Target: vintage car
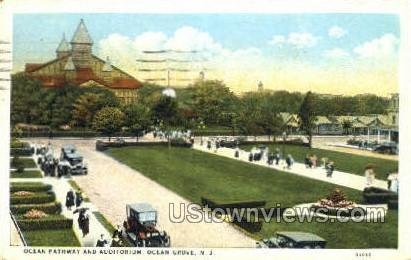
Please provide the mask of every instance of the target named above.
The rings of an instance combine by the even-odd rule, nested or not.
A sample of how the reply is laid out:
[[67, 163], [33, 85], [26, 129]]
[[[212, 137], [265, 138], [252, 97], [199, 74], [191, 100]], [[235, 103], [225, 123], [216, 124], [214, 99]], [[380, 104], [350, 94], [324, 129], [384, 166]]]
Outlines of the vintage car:
[[292, 248], [313, 249], [318, 249], [325, 248], [326, 244], [326, 240], [316, 235], [311, 233], [301, 232], [277, 232], [275, 236], [267, 239], [263, 239], [261, 242], [257, 242], [257, 248]]
[[379, 144], [374, 147], [373, 150], [374, 151], [379, 153], [390, 154], [398, 154], [398, 148], [396, 143], [394, 142], [385, 142], [380, 144]]
[[88, 169], [87, 165], [83, 162], [83, 156], [77, 153], [75, 146], [71, 145], [64, 145], [61, 150], [60, 158], [60, 162], [58, 164], [57, 171], [59, 176], [65, 175], [68, 174], [86, 174], [88, 173]]
[[126, 207], [127, 220], [125, 221], [123, 225], [126, 232], [127, 236], [132, 242], [135, 246], [140, 247], [170, 247], [171, 242], [170, 237], [165, 231], [160, 231], [156, 229], [157, 217], [157, 212], [150, 204], [144, 203], [137, 203], [135, 204], [127, 204]]

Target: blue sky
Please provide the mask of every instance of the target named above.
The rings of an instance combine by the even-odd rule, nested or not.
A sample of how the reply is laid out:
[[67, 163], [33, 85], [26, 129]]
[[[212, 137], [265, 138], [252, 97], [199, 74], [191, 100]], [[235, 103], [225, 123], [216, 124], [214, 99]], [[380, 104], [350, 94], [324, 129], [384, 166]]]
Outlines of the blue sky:
[[[275, 68], [283, 65], [280, 60], [298, 59], [302, 63], [309, 63], [313, 70], [336, 63], [326, 58], [325, 53], [331, 53], [336, 56], [355, 59], [355, 64], [357, 56], [371, 57], [372, 53], [363, 48], [384, 47], [386, 41], [399, 42], [400, 32], [399, 17], [395, 15], [373, 14], [69, 14], [16, 14], [13, 19], [14, 65], [15, 70], [20, 70], [25, 62], [45, 61], [54, 57], [54, 51], [60, 41], [62, 33], [66, 33], [66, 37], [69, 41], [79, 21], [82, 17], [94, 41], [94, 51], [98, 54], [111, 55], [117, 63], [125, 64], [114, 52], [100, 45], [113, 35], [119, 35], [131, 41], [147, 32], [160, 32], [170, 39], [180, 28], [189, 27], [200, 33], [205, 33], [218, 48], [231, 51], [257, 49], [262, 58], [259, 62], [250, 56], [249, 62], [256, 62], [265, 67], [270, 60], [277, 60]], [[388, 58], [392, 65], [398, 55], [398, 44]], [[371, 65], [379, 64], [380, 60], [365, 61], [371, 70]], [[332, 27], [339, 29], [334, 37], [329, 36]], [[275, 77], [267, 77], [260, 75], [267, 81], [273, 81]], [[302, 39], [307, 45], [298, 45]], [[276, 44], [272, 43], [273, 37], [277, 37]], [[383, 39], [384, 34], [390, 36]], [[296, 37], [293, 41], [292, 33]]]

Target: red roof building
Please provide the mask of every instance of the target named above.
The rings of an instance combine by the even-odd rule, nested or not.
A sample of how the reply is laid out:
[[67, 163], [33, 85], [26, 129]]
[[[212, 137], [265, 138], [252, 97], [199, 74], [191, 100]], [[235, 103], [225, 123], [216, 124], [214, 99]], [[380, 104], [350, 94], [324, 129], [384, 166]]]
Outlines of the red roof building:
[[45, 63], [27, 63], [25, 67], [25, 72], [28, 76], [41, 81], [44, 87], [51, 88], [56, 88], [61, 87], [67, 84], [76, 85], [80, 87], [98, 86], [110, 89], [123, 103], [132, 103], [137, 98], [137, 90], [142, 87], [142, 83], [129, 74], [111, 64], [109, 57], [104, 60], [92, 54], [92, 48], [93, 42], [84, 23], [82, 18], [69, 44], [64, 35], [56, 50], [56, 58]]

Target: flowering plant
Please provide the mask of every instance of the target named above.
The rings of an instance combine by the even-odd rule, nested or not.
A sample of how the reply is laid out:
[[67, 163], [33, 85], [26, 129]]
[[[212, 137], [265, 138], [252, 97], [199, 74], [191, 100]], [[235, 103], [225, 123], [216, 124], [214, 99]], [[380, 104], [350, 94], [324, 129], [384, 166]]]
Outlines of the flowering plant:
[[44, 212], [39, 210], [33, 209], [30, 210], [24, 214], [24, 217], [30, 219], [36, 219], [45, 217], [49, 216]]

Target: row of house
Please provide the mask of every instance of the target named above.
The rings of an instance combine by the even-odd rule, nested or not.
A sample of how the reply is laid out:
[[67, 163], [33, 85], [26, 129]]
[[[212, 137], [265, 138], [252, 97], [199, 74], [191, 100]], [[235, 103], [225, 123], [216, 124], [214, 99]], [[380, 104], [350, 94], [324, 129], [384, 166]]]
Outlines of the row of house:
[[[388, 115], [379, 114], [375, 115], [355, 116], [317, 116], [315, 122], [314, 134], [323, 135], [341, 135], [345, 134], [362, 135], [366, 135], [368, 134], [375, 135], [382, 131], [396, 128], [394, 119]], [[300, 123], [299, 122], [299, 118], [297, 114], [284, 113], [280, 113], [283, 120], [286, 131], [290, 134], [299, 132]]]

